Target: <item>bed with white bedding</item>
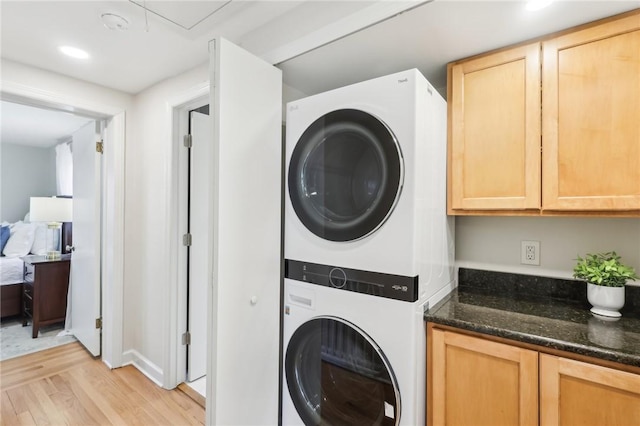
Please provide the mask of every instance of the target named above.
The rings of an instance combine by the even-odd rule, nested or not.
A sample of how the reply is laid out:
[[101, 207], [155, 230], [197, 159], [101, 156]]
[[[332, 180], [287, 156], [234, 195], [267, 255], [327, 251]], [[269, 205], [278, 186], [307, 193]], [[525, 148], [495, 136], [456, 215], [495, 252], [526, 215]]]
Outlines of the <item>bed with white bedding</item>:
[[21, 303], [23, 276], [24, 263], [20, 257], [6, 257], [2, 256], [0, 259], [0, 316], [3, 317], [11, 316], [20, 314], [21, 310]]
[[2, 256], [0, 259], [0, 285], [2, 286], [23, 283], [23, 273], [24, 263], [21, 258], [14, 257], [10, 258]]
[[[19, 221], [14, 223], [2, 222], [0, 226], [0, 239], [1, 247], [0, 266], [0, 318], [22, 314], [22, 294], [24, 267], [23, 257], [30, 254], [35, 255], [44, 255], [47, 251], [46, 224], [41, 222], [26, 222], [27, 216], [24, 221]], [[71, 224], [67, 223], [63, 228], [62, 247], [72, 245]]]
[[[0, 317], [6, 317], [20, 314], [22, 302], [23, 272], [24, 264], [21, 258], [29, 253], [34, 249], [34, 245], [36, 238], [36, 231], [45, 227], [42, 225], [19, 221], [11, 224], [4, 222], [0, 231], [2, 238], [2, 255], [0, 258]], [[46, 245], [46, 230], [41, 230], [38, 240], [40, 244], [44, 236], [44, 245]], [[39, 246], [35, 247], [39, 250]]]

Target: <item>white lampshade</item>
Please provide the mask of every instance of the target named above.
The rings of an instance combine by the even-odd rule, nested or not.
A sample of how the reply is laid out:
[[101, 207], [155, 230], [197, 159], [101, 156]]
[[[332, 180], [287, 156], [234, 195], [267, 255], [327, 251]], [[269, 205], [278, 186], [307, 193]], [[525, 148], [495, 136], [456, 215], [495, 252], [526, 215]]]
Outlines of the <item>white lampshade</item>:
[[73, 202], [71, 198], [41, 197], [30, 197], [30, 222], [72, 222], [72, 210]]

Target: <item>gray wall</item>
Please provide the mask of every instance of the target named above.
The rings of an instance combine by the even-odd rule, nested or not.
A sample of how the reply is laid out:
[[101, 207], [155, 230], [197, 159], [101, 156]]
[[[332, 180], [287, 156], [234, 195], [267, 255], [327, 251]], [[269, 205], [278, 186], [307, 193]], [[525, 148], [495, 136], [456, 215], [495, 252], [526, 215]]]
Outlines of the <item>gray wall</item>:
[[0, 220], [4, 221], [13, 222], [23, 219], [29, 208], [29, 197], [34, 196], [49, 196], [56, 195], [55, 148], [43, 148], [13, 144], [3, 141], [0, 145], [1, 168], [0, 177], [1, 181], [0, 188]]
[[[562, 278], [571, 278], [576, 256], [591, 252], [615, 251], [622, 256], [622, 261], [640, 271], [640, 218], [580, 218], [558, 217], [456, 217], [456, 265], [463, 267]], [[540, 266], [520, 265], [521, 240], [531, 240], [540, 241]]]

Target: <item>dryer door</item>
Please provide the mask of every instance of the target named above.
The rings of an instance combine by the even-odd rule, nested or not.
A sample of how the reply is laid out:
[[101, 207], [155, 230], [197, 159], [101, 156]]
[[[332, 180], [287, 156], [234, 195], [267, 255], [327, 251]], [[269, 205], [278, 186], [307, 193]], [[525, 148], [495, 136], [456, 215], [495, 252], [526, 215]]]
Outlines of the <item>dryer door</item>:
[[391, 130], [378, 118], [365, 112], [353, 109], [342, 109], [328, 113], [311, 124], [304, 132], [295, 146], [289, 166], [288, 177], [289, 194], [292, 205], [301, 222], [312, 232], [321, 238], [332, 241], [347, 241], [359, 239], [373, 232], [384, 223], [393, 209], [401, 191], [403, 180], [403, 164], [400, 148]]
[[292, 401], [305, 425], [398, 425], [400, 417], [400, 397], [398, 385], [388, 361], [381, 350], [371, 338], [354, 325], [335, 317], [317, 317], [301, 325], [292, 336], [286, 351], [285, 364], [285, 372], [287, 385]]

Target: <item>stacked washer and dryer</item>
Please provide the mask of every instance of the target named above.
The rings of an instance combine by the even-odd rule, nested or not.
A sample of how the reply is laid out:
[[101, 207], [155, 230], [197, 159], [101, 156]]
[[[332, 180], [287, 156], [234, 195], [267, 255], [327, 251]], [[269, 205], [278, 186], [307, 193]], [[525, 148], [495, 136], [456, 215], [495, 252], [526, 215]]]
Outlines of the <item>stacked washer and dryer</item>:
[[453, 289], [453, 223], [446, 215], [446, 102], [417, 70], [410, 70], [345, 87], [289, 103], [287, 107], [286, 147], [285, 254], [282, 423], [288, 425], [424, 425], [425, 413], [426, 338], [423, 317], [425, 308], [436, 303]]

